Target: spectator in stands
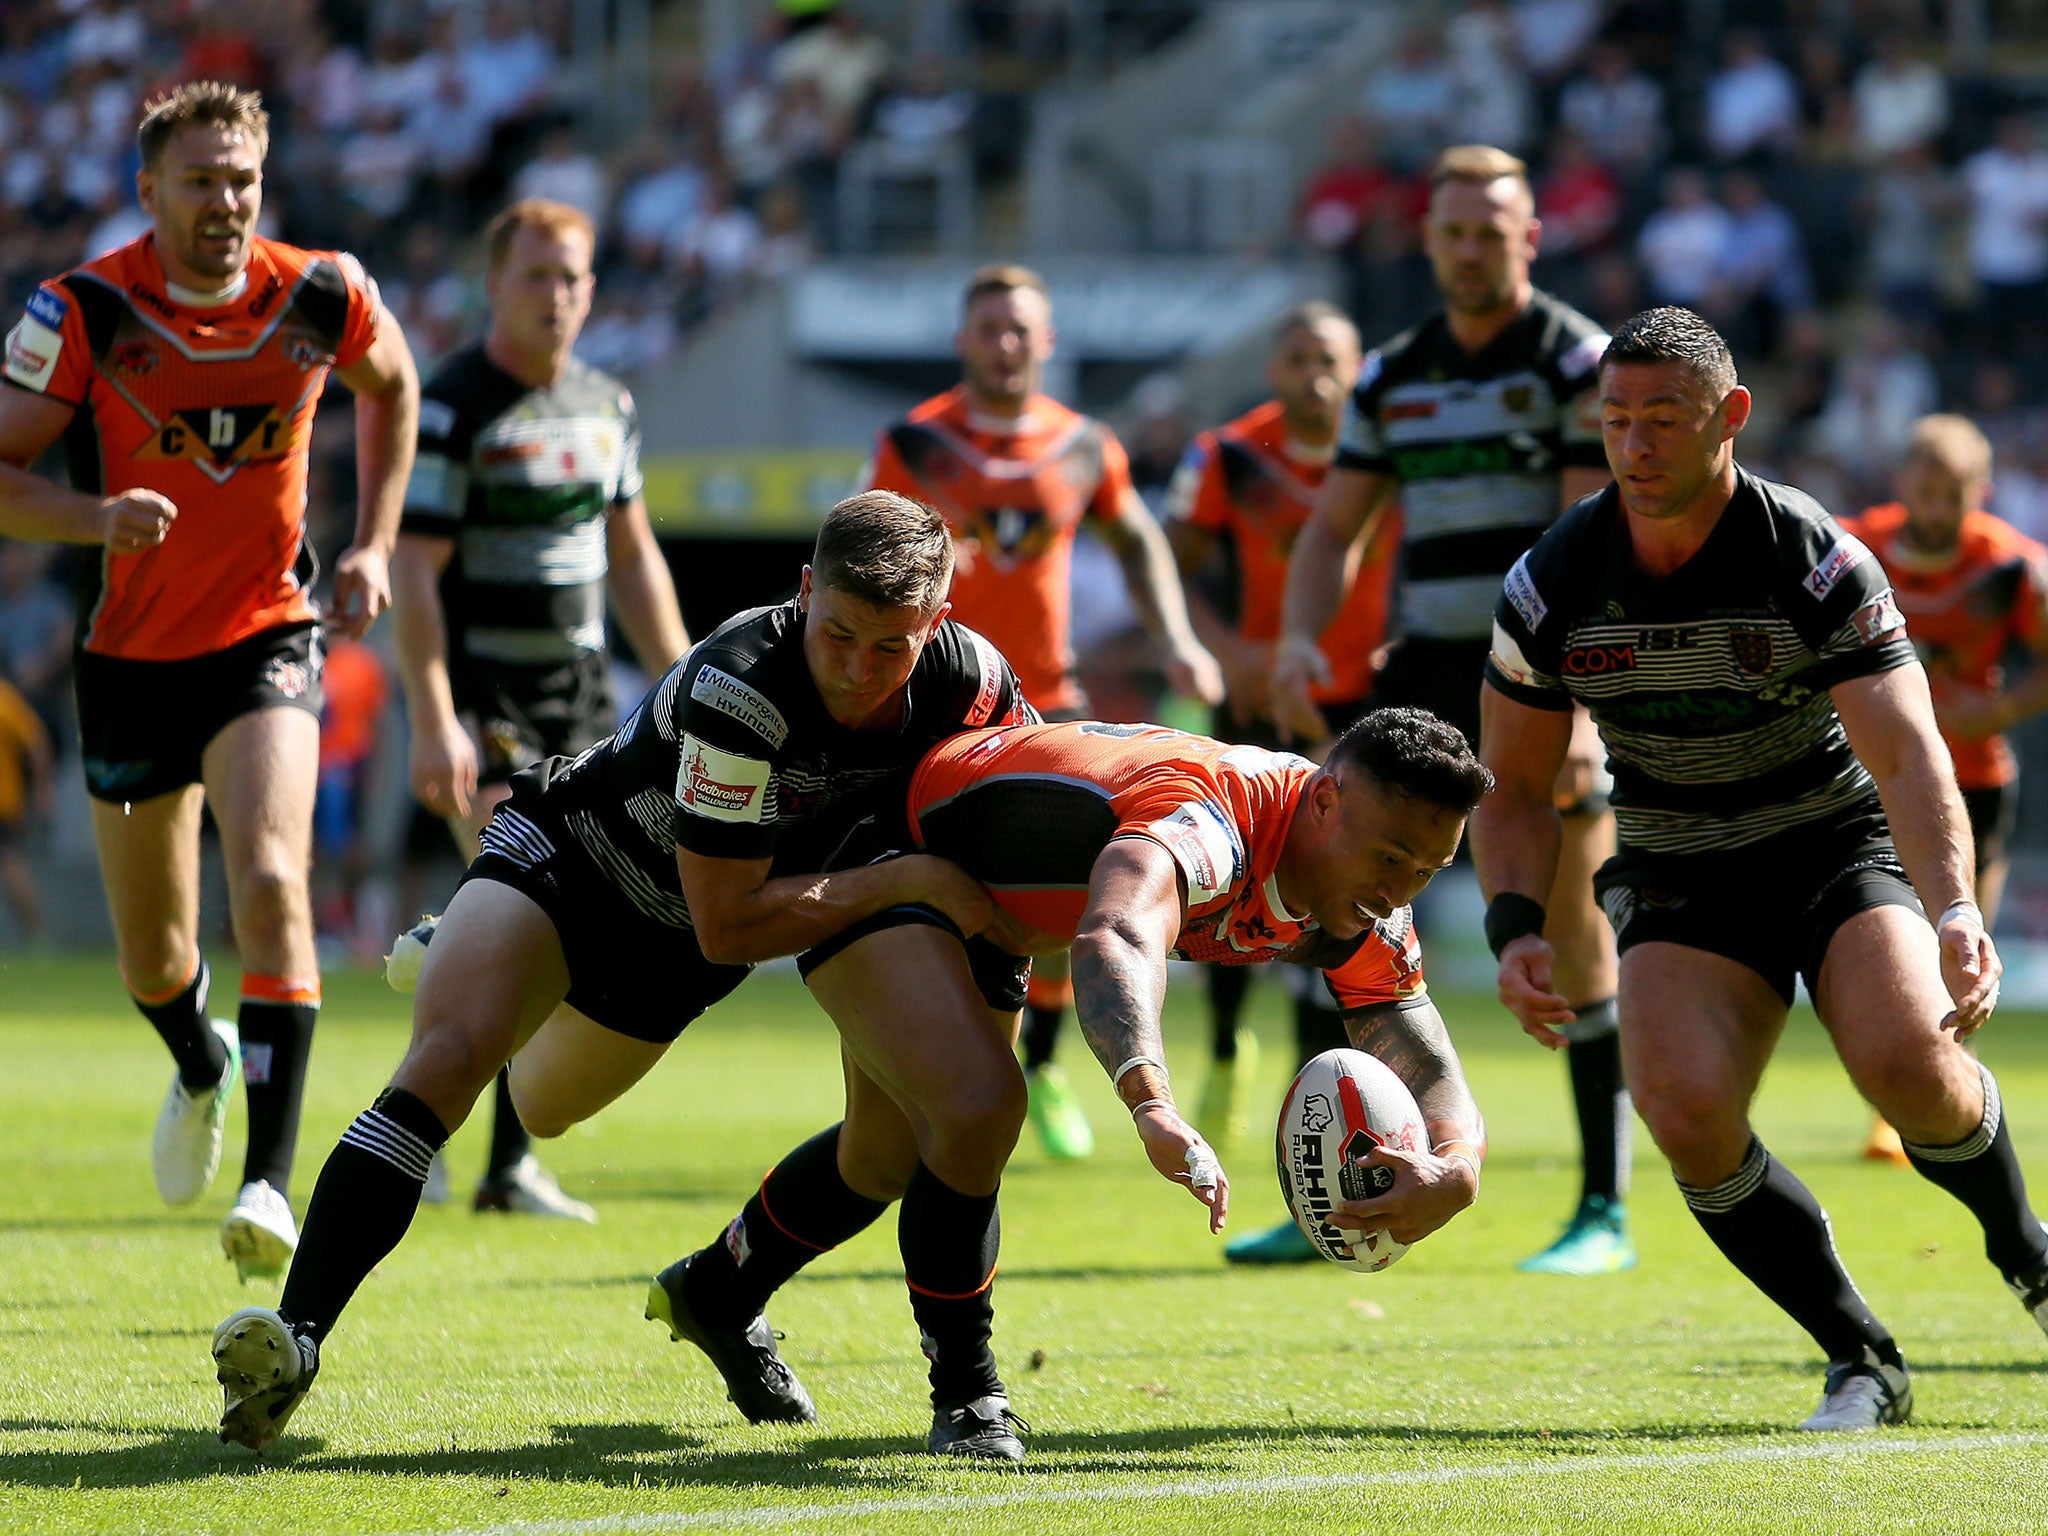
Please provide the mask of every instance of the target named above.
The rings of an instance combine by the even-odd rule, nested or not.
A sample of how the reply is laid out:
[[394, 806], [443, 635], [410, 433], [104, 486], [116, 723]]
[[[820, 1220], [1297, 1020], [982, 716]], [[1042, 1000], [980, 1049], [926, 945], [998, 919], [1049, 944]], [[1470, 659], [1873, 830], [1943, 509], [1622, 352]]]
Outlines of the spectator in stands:
[[1866, 503], [1883, 496], [1910, 439], [1914, 422], [1939, 408], [1939, 384], [1931, 361], [1909, 343], [1901, 327], [1887, 316], [1871, 319], [1862, 338], [1839, 356], [1831, 394], [1814, 428], [1814, 446], [1830, 456], [1852, 482], [1857, 502]]
[[1603, 42], [1590, 51], [1585, 70], [1570, 80], [1560, 94], [1560, 121], [1579, 135], [1599, 157], [1629, 183], [1642, 179], [1662, 161], [1666, 139], [1663, 91], [1655, 81], [1637, 69], [1629, 52], [1617, 42]]
[[680, 238], [675, 249], [687, 278], [698, 295], [696, 306], [709, 315], [723, 310], [743, 294], [760, 275], [765, 252], [761, 226], [754, 214], [736, 202], [732, 180], [721, 172], [713, 174], [708, 181], [703, 215]]
[[1797, 85], [1799, 102], [1800, 142], [1796, 157], [1806, 165], [1852, 162], [1857, 156], [1855, 107], [1847, 73], [1847, 62], [1841, 42], [1827, 32], [1813, 31], [1802, 36], [1798, 51]]
[[1374, 135], [1368, 121], [1355, 114], [1342, 114], [1332, 120], [1327, 130], [1328, 156], [1311, 178], [1301, 198], [1298, 226], [1302, 240], [1313, 251], [1356, 259], [1369, 229], [1378, 221], [1391, 218], [1410, 230], [1419, 216], [1411, 191], [1374, 154]]
[[963, 135], [971, 122], [975, 107], [974, 94], [951, 83], [944, 59], [933, 55], [920, 55], [907, 63], [899, 86], [880, 97], [873, 114], [874, 133], [903, 153], [932, 152]]
[[56, 551], [50, 546], [0, 539], [0, 675], [11, 679], [55, 736], [68, 706], [70, 656], [74, 625], [72, 601], [50, 574]]
[[1940, 283], [1953, 217], [1961, 205], [1953, 178], [1938, 165], [1927, 142], [1901, 146], [1865, 181], [1859, 207], [1865, 234], [1866, 279], [1869, 290], [1887, 311], [1910, 324], [1927, 328], [1938, 320], [1942, 305]]
[[560, 120], [550, 125], [542, 135], [539, 154], [520, 169], [512, 184], [513, 198], [542, 198], [575, 208], [590, 218], [594, 227], [604, 228], [608, 201], [608, 179], [603, 164], [580, 145], [575, 127], [570, 121]]
[[761, 277], [766, 280], [779, 280], [809, 265], [817, 254], [817, 242], [807, 219], [802, 197], [792, 182], [779, 181], [765, 190], [756, 202], [762, 233]]
[[850, 4], [833, 4], [822, 22], [798, 32], [778, 49], [770, 64], [770, 79], [780, 88], [802, 80], [813, 82], [842, 142], [860, 128], [876, 91], [890, 69], [889, 48], [866, 29], [857, 11]]
[[483, 34], [460, 47], [459, 60], [468, 99], [498, 133], [502, 143], [508, 128], [515, 129], [535, 119], [547, 105], [560, 63], [552, 44], [534, 24], [522, 0], [493, 0], [486, 12]]
[[1469, 141], [1490, 144], [1517, 154], [1525, 151], [1535, 128], [1535, 109], [1528, 77], [1520, 58], [1515, 25], [1503, 0], [1466, 0], [1463, 10], [1452, 20], [1446, 32], [1448, 60], [1458, 95], [1454, 119], [1459, 137]]
[[1889, 161], [1903, 151], [1930, 147], [1948, 127], [1950, 107], [1947, 83], [1942, 71], [1914, 54], [1911, 42], [1903, 30], [1885, 29], [1875, 37], [1872, 57], [1856, 77], [1854, 92], [1857, 144], [1864, 161], [1873, 164]]
[[1790, 72], [1767, 49], [1757, 33], [1734, 30], [1725, 40], [1722, 67], [1707, 83], [1705, 107], [1705, 138], [1713, 158], [1725, 164], [1753, 159], [1781, 159], [1797, 151], [1801, 126], [1798, 91]]
[[1540, 86], [1554, 87], [1577, 65], [1601, 22], [1597, 0], [1514, 0], [1513, 13], [1520, 58]]
[[1381, 152], [1398, 171], [1415, 172], [1425, 165], [1447, 143], [1461, 105], [1459, 82], [1442, 53], [1435, 30], [1421, 25], [1406, 32], [1394, 54], [1370, 72], [1360, 105], [1380, 136]]
[[1765, 360], [1774, 354], [1785, 317], [1811, 307], [1814, 290], [1798, 225], [1786, 208], [1770, 199], [1760, 179], [1751, 172], [1737, 170], [1723, 178], [1722, 199], [1729, 218], [1711, 304], [1715, 321], [1737, 356]]
[[617, 233], [629, 260], [640, 266], [654, 265], [674, 232], [694, 225], [702, 215], [706, 192], [706, 172], [689, 153], [677, 153], [664, 136], [650, 133], [639, 140], [629, 156], [626, 184], [617, 206]]
[[36, 713], [4, 676], [0, 676], [0, 888], [23, 935], [32, 942], [42, 935], [41, 893], [19, 845], [35, 821], [48, 820], [55, 805], [55, 767], [50, 738]]
[[1709, 306], [1730, 232], [1729, 214], [1713, 199], [1706, 176], [1697, 169], [1680, 167], [1665, 175], [1663, 207], [1644, 224], [1636, 246], [1652, 302], [1702, 310]]
[[349, 244], [358, 247], [378, 245], [380, 228], [392, 227], [413, 204], [416, 177], [424, 165], [420, 145], [408, 131], [401, 111], [380, 103], [368, 110], [362, 128], [343, 144], [337, 167], [341, 191], [356, 216], [349, 227]]
[[2034, 122], [2018, 113], [1999, 120], [1994, 143], [1966, 160], [1961, 172], [1969, 203], [1969, 262], [1978, 290], [1978, 341], [1988, 350], [2002, 350], [2016, 343], [2029, 350], [2040, 349], [2048, 308], [2048, 154], [2042, 151]]
[[434, 55], [426, 89], [411, 106], [406, 130], [420, 151], [420, 171], [432, 207], [443, 222], [459, 228], [473, 223], [481, 212], [472, 193], [479, 173], [491, 151], [493, 130], [484, 110], [472, 99], [458, 60], [448, 55]]
[[1586, 259], [1606, 252], [1614, 243], [1622, 212], [1622, 191], [1614, 174], [1591, 150], [1584, 137], [1567, 127], [1553, 135], [1548, 169], [1537, 187], [1537, 210], [1542, 226], [1542, 253], [1547, 262], [1563, 258]]

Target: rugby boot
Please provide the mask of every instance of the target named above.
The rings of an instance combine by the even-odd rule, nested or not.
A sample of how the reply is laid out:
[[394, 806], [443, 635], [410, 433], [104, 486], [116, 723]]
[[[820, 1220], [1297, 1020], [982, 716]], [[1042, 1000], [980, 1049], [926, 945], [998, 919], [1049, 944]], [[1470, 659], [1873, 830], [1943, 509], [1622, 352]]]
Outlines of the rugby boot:
[[1006, 1396], [990, 1394], [961, 1403], [936, 1406], [926, 1447], [934, 1455], [973, 1459], [1013, 1465], [1023, 1462], [1025, 1450], [1021, 1437], [1030, 1427], [1011, 1410]]
[[1861, 1432], [1909, 1421], [1912, 1405], [1911, 1381], [1903, 1365], [1870, 1364], [1863, 1360], [1832, 1362], [1827, 1372], [1821, 1405], [1797, 1428], [1810, 1432]]
[[708, 1357], [727, 1385], [729, 1398], [750, 1422], [809, 1423], [818, 1417], [811, 1397], [776, 1351], [776, 1336], [760, 1313], [742, 1328], [715, 1328], [702, 1321], [689, 1305], [685, 1280], [690, 1265], [698, 1255], [691, 1254], [660, 1272], [650, 1286], [645, 1317], [669, 1326], [673, 1342], [690, 1341]]
[[211, 1350], [225, 1398], [219, 1432], [222, 1442], [240, 1444], [260, 1454], [274, 1444], [295, 1409], [311, 1387], [319, 1366], [318, 1349], [311, 1337], [296, 1332], [272, 1309], [252, 1306], [231, 1314], [216, 1330]]
[[1059, 1065], [1048, 1063], [1027, 1074], [1028, 1116], [1048, 1156], [1059, 1161], [1083, 1160], [1092, 1155], [1094, 1144], [1092, 1130], [1078, 1099]]
[[1517, 1264], [1520, 1272], [1588, 1276], [1626, 1271], [1637, 1264], [1637, 1255], [1627, 1231], [1625, 1205], [1603, 1196], [1585, 1196], [1563, 1233], [1551, 1246]]

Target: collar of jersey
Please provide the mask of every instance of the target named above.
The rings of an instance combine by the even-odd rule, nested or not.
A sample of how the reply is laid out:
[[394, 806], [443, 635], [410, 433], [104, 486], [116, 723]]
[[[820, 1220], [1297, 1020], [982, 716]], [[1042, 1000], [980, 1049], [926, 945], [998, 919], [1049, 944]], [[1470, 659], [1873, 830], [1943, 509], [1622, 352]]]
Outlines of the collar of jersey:
[[173, 302], [185, 307], [199, 309], [222, 308], [232, 304], [246, 292], [248, 285], [248, 269], [246, 264], [227, 289], [211, 293], [186, 288], [165, 278], [165, 292]]

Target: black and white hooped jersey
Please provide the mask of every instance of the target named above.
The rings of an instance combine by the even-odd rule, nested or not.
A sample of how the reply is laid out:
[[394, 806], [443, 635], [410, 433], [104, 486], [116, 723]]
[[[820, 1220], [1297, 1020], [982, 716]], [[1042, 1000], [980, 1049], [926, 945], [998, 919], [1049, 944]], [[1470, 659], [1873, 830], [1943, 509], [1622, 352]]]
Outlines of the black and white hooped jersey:
[[[939, 740], [966, 729], [1037, 721], [1007, 663], [991, 643], [966, 627], [948, 621], [924, 648], [909, 681], [904, 716], [895, 728], [855, 732], [834, 721], [811, 678], [803, 653], [804, 616], [794, 601], [737, 615], [704, 639], [666, 673], [616, 734], [573, 760], [555, 759], [531, 771], [543, 774], [545, 802], [600, 874], [644, 915], [672, 927], [691, 925], [675, 860], [678, 846], [708, 857], [771, 860], [776, 874], [817, 872], [857, 821], [872, 813], [905, 814], [901, 799], [914, 764]], [[497, 813], [486, 832], [486, 846], [512, 857], [534, 860], [553, 850], [549, 833], [508, 805]]]
[[1597, 369], [1609, 338], [1595, 323], [1539, 290], [1523, 313], [1482, 350], [1469, 354], [1453, 338], [1441, 311], [1369, 354], [1347, 405], [1336, 460], [1339, 467], [1393, 476], [1401, 483], [1403, 536], [1396, 616], [1399, 632], [1419, 638], [1480, 641], [1486, 637], [1503, 573], [1558, 516], [1563, 468], [1605, 466], [1597, 409]]
[[1848, 680], [1918, 663], [1887, 577], [1875, 557], [1804, 492], [1739, 471], [1734, 496], [1699, 552], [1668, 577], [1655, 578], [1632, 564], [1616, 488], [1577, 502], [1508, 573], [1496, 612], [1487, 682], [1522, 705], [1559, 710], [1586, 704], [1608, 749], [1619, 836], [1624, 846], [1656, 853], [1688, 854], [1741, 846], [1824, 819], [1877, 811], [1874, 781], [1852, 751], [1827, 690]]
[[422, 388], [418, 450], [405, 499], [402, 531], [457, 541], [440, 585], [453, 661], [554, 666], [604, 649], [608, 515], [642, 493], [639, 420], [631, 396], [618, 381], [572, 358], [559, 382], [535, 388], [503, 371], [476, 342], [455, 353]]

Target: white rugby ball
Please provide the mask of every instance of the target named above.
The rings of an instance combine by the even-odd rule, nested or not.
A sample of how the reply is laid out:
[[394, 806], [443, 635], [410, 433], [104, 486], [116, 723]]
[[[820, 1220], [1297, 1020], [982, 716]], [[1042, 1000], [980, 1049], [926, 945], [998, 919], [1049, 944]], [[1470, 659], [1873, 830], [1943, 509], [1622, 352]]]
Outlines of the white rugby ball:
[[1334, 1225], [1327, 1219], [1333, 1201], [1370, 1199], [1392, 1185], [1392, 1171], [1363, 1163], [1373, 1149], [1382, 1145], [1416, 1153], [1428, 1149], [1427, 1135], [1417, 1102], [1399, 1077], [1375, 1056], [1353, 1049], [1334, 1049], [1317, 1056], [1301, 1069], [1284, 1099], [1277, 1130], [1277, 1159], [1280, 1187], [1294, 1221], [1320, 1254], [1335, 1264], [1365, 1272], [1383, 1270], [1408, 1250], [1383, 1230], [1367, 1233]]

